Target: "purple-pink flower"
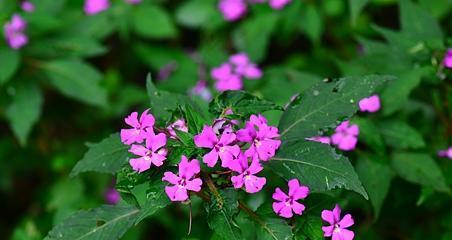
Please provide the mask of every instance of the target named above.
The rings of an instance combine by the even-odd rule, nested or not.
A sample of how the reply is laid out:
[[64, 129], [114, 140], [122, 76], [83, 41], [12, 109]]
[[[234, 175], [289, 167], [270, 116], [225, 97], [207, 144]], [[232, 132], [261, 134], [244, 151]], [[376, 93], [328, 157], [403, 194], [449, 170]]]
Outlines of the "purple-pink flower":
[[184, 119], [177, 119], [176, 121], [169, 126], [168, 125], [167, 129], [169, 133], [171, 138], [175, 138], [177, 135], [175, 131], [176, 130], [184, 132], [188, 132], [188, 128]]
[[342, 150], [347, 151], [353, 150], [356, 146], [358, 139], [359, 129], [358, 125], [355, 124], [349, 125], [349, 121], [344, 121], [335, 129], [335, 133], [331, 136], [332, 143]]
[[359, 101], [359, 105], [360, 111], [365, 112], [376, 112], [380, 109], [381, 105], [380, 103], [380, 99], [378, 95], [374, 95], [367, 98], [364, 98]]
[[447, 158], [452, 159], [452, 146], [450, 147], [449, 148], [445, 150], [441, 150], [438, 152], [438, 156], [442, 157], [446, 157]]
[[349, 227], [353, 225], [354, 221], [351, 215], [347, 213], [341, 220], [341, 209], [337, 203], [335, 207], [332, 211], [328, 210], [323, 210], [321, 214], [322, 219], [330, 224], [329, 226], [323, 226], [322, 228], [325, 237], [332, 237], [332, 240], [352, 240], [354, 237], [354, 232], [347, 229]]
[[245, 1], [243, 0], [220, 0], [218, 7], [224, 18], [228, 21], [234, 21], [240, 19], [247, 11], [247, 6]]
[[27, 24], [25, 20], [19, 15], [18, 14], [14, 14], [9, 22], [6, 22], [4, 26], [4, 35], [9, 46], [14, 49], [18, 49], [24, 46], [28, 43], [28, 39], [27, 35], [25, 35], [24, 31], [25, 31]]
[[179, 164], [179, 174], [177, 175], [172, 172], [165, 172], [162, 180], [168, 182], [174, 186], [166, 186], [165, 191], [167, 195], [171, 201], [185, 201], [189, 198], [188, 191], [193, 191], [198, 192], [201, 190], [202, 180], [199, 178], [194, 178], [194, 176], [200, 172], [200, 166], [199, 161], [195, 159], [188, 161], [187, 156], [182, 156], [181, 161]]
[[258, 68], [256, 64], [251, 62], [247, 54], [243, 53], [239, 53], [229, 57], [229, 62], [235, 66], [235, 73], [246, 78], [251, 79], [257, 79], [262, 77], [262, 71]]
[[245, 185], [245, 191], [249, 193], [255, 193], [260, 191], [266, 183], [266, 178], [262, 177], [254, 176], [260, 172], [263, 168], [257, 159], [252, 160], [250, 165], [248, 159], [244, 154], [240, 154], [237, 159], [229, 162], [228, 167], [235, 172], [239, 173], [239, 175], [232, 176], [231, 178], [234, 188], [241, 188]]
[[84, 12], [88, 15], [94, 15], [106, 10], [110, 7], [110, 5], [109, 0], [85, 0], [84, 7]]
[[207, 86], [207, 82], [204, 80], [199, 80], [195, 86], [191, 89], [190, 94], [195, 95], [200, 97], [204, 100], [206, 101], [210, 101], [212, 98], [212, 94], [208, 88]]
[[152, 114], [148, 114], [149, 109], [144, 111], [141, 115], [138, 121], [138, 113], [136, 112], [131, 113], [125, 120], [126, 124], [133, 128], [129, 129], [121, 129], [120, 135], [122, 143], [129, 145], [135, 143], [142, 143], [145, 138], [149, 132], [153, 133], [153, 128], [155, 120]]
[[313, 136], [315, 137], [307, 138], [305, 139], [307, 140], [317, 142], [325, 144], [331, 144], [331, 138], [326, 136]]
[[235, 133], [229, 132], [223, 132], [219, 138], [217, 136], [213, 130], [211, 126], [206, 125], [200, 134], [194, 136], [195, 145], [199, 147], [212, 149], [211, 151], [203, 156], [203, 162], [207, 164], [210, 168], [211, 167], [215, 166], [219, 157], [222, 163], [221, 166], [223, 167], [227, 167], [229, 162], [238, 156], [240, 152], [239, 146], [235, 143], [236, 137]]
[[21, 4], [21, 9], [26, 12], [32, 12], [36, 9], [35, 8], [34, 4], [28, 1], [23, 1]]
[[161, 133], [156, 135], [153, 133], [148, 133], [145, 146], [133, 144], [129, 152], [141, 157], [137, 158], [132, 158], [128, 161], [134, 170], [140, 173], [149, 169], [153, 165], [158, 167], [162, 165], [164, 160], [166, 159], [167, 151], [164, 147], [166, 144], [167, 139], [165, 134]]
[[297, 201], [303, 199], [307, 197], [309, 193], [309, 188], [306, 186], [300, 185], [298, 179], [293, 179], [288, 182], [289, 191], [286, 195], [279, 187], [275, 189], [275, 191], [272, 196], [275, 201], [272, 206], [275, 213], [280, 216], [286, 218], [291, 218], [293, 215], [293, 213], [301, 215], [305, 208], [305, 206]]
[[269, 0], [269, 3], [270, 7], [276, 10], [279, 10], [283, 8], [292, 1], [290, 0]]
[[104, 196], [104, 198], [107, 204], [115, 205], [116, 204], [121, 200], [120, 195], [118, 191], [113, 187], [109, 187], [105, 193]]
[[447, 68], [452, 68], [452, 49], [448, 49], [444, 57], [443, 61], [443, 65]]
[[267, 120], [261, 115], [251, 115], [250, 120], [245, 123], [245, 128], [237, 131], [237, 139], [240, 141], [249, 143], [250, 147], [245, 151], [245, 155], [249, 157], [257, 158], [261, 160], [266, 161], [275, 155], [276, 150], [280, 147], [281, 141], [275, 138], [279, 137], [278, 129], [275, 127], [267, 125]]

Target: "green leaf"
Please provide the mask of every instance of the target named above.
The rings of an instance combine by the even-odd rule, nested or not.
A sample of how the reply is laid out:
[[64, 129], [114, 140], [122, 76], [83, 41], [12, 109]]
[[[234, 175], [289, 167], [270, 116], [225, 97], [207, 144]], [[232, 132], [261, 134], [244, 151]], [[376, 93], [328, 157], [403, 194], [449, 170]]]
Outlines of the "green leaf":
[[210, 0], [190, 0], [192, 1], [187, 1], [183, 3], [177, 8], [176, 13], [176, 18], [178, 23], [185, 26], [190, 27], [201, 27], [206, 25], [210, 22], [212, 17], [217, 13], [217, 9], [215, 7], [217, 2]]
[[19, 51], [15, 50], [5, 47], [1, 48], [0, 49], [0, 61], [1, 65], [0, 70], [0, 85], [4, 84], [5, 83], [12, 78], [12, 77], [16, 72], [19, 67], [20, 60], [20, 56]]
[[[188, 104], [184, 105], [186, 106], [181, 107], [181, 108], [183, 112], [183, 119], [185, 119], [189, 132], [193, 134], [197, 134], [201, 132], [203, 128], [203, 126], [210, 122], [197, 112]], [[189, 139], [187, 139], [187, 140], [192, 143], [193, 142], [193, 138], [191, 135]], [[187, 134], [185, 133], [181, 133], [175, 132], [178, 134], [176, 135]]]
[[310, 240], [324, 240], [324, 234], [322, 230], [323, 222], [321, 218], [316, 216], [309, 216], [309, 215], [304, 217], [301, 221], [301, 226], [299, 232], [299, 234], [301, 234], [305, 236]]
[[77, 163], [71, 172], [72, 177], [77, 175], [82, 172], [91, 171], [106, 173], [116, 173], [123, 165], [127, 163], [128, 159], [128, 152], [129, 146], [122, 143], [120, 140], [119, 134], [117, 133], [111, 135], [107, 138], [96, 144], [88, 144], [89, 150], [85, 154], [81, 160]]
[[207, 221], [209, 226], [213, 231], [224, 239], [242, 239], [239, 227], [234, 221], [234, 217], [238, 212], [237, 190], [229, 188], [227, 189], [221, 190], [218, 192], [212, 193], [212, 200], [208, 203], [204, 204], [207, 212]]
[[379, 123], [379, 127], [382, 134], [386, 143], [386, 144], [398, 149], [416, 149], [424, 147], [426, 145], [423, 139], [421, 134], [416, 130], [405, 122], [399, 121], [393, 120], [395, 121], [385, 121]]
[[350, 13], [351, 21], [353, 25], [355, 24], [358, 17], [361, 12], [367, 4], [368, 4], [369, 0], [349, 0]]
[[27, 51], [29, 51], [30, 55], [36, 56], [42, 58], [44, 57], [49, 58], [76, 57], [90, 57], [100, 55], [106, 52], [107, 48], [101, 45], [101, 44], [91, 37], [83, 36], [63, 36], [65, 37], [51, 38], [47, 38], [33, 44], [28, 47]]
[[38, 120], [41, 114], [43, 102], [43, 98], [41, 90], [38, 85], [34, 82], [19, 82], [14, 89], [15, 90], [14, 94], [12, 98], [12, 102], [6, 110], [6, 116], [10, 123], [12, 129], [14, 133], [18, 139], [20, 144], [23, 146], [27, 144], [27, 138], [31, 131], [33, 126]]
[[337, 121], [352, 116], [358, 109], [358, 101], [363, 98], [371, 95], [379, 85], [393, 78], [388, 76], [371, 75], [362, 77], [350, 77], [344, 78], [328, 83], [323, 82], [315, 85], [301, 94], [297, 101], [292, 102], [286, 110], [280, 120], [279, 129], [281, 132], [281, 137], [283, 141], [292, 141], [314, 136], [319, 134], [319, 130], [326, 128], [331, 128], [337, 126]]
[[401, 177], [410, 182], [433, 188], [438, 191], [450, 193], [450, 189], [447, 185], [441, 170], [435, 161], [429, 155], [420, 153], [407, 153], [397, 153], [392, 156], [392, 165], [395, 170]]
[[42, 67], [50, 79], [52, 84], [62, 93], [67, 96], [95, 106], [106, 106], [107, 96], [106, 91], [99, 84], [100, 79], [101, 81], [102, 76], [94, 67], [82, 61], [75, 59], [69, 59], [65, 60], [56, 60], [44, 63]]
[[303, 16], [300, 23], [303, 30], [307, 35], [311, 41], [315, 43], [319, 43], [320, 41], [321, 36], [323, 32], [323, 20], [318, 10], [314, 5], [315, 4], [310, 4], [302, 11], [304, 11], [302, 14]]
[[135, 224], [137, 224], [144, 219], [155, 214], [158, 210], [167, 206], [171, 202], [165, 192], [166, 183], [161, 181], [161, 178], [157, 179], [159, 180], [146, 184], [149, 187], [146, 187], [145, 198], [144, 196], [145, 202], [139, 203], [141, 209], [140, 213], [137, 218]]
[[292, 229], [284, 219], [277, 217], [271, 209], [271, 206], [268, 204], [264, 204], [255, 212], [248, 212], [250, 219], [255, 222], [256, 227], [257, 231], [257, 239], [261, 240], [284, 240], [293, 239]]
[[394, 177], [394, 173], [390, 167], [386, 164], [382, 162], [382, 159], [370, 158], [370, 156], [362, 156], [357, 160], [356, 170], [358, 174], [361, 181], [369, 195], [370, 200], [374, 209], [375, 219], [377, 219], [384, 201], [389, 190], [392, 179]]
[[367, 199], [367, 194], [360, 182], [358, 177], [348, 159], [345, 157], [336, 153], [334, 148], [327, 145], [315, 142], [305, 141], [288, 142], [282, 146], [275, 157], [269, 162], [270, 168], [283, 178], [287, 180], [294, 178], [298, 178], [302, 183], [307, 185], [313, 192], [321, 192], [338, 188], [343, 188], [357, 192]]
[[367, 118], [355, 118], [351, 121], [359, 126], [359, 140], [363, 140], [369, 148], [373, 149], [375, 151], [379, 154], [381, 155], [385, 154], [386, 151], [385, 146], [382, 135], [379, 128], [376, 125], [371, 119]]
[[133, 224], [139, 212], [138, 208], [123, 205], [109, 206], [105, 205], [100, 207], [86, 211], [81, 211], [72, 215], [56, 226], [50, 231], [45, 239], [50, 240], [56, 239], [63, 240], [85, 240], [83, 239], [110, 240], [119, 239]]
[[253, 114], [257, 114], [262, 113], [266, 111], [273, 110], [281, 110], [283, 109], [272, 102], [265, 100], [250, 94], [243, 91], [225, 91], [216, 97], [209, 105], [209, 111], [215, 115], [225, 114], [224, 113], [227, 109], [231, 109], [234, 115], [238, 115], [246, 118], [247, 117]]
[[133, 25], [136, 32], [143, 37], [154, 38], [158, 39], [175, 37], [177, 34], [177, 30], [170, 16], [159, 6], [143, 4], [133, 10], [136, 10], [133, 14]]
[[443, 36], [440, 26], [435, 18], [427, 11], [419, 6], [415, 4], [410, 0], [403, 0], [399, 1], [401, 20], [401, 25], [402, 31], [408, 33], [415, 40], [442, 40]]

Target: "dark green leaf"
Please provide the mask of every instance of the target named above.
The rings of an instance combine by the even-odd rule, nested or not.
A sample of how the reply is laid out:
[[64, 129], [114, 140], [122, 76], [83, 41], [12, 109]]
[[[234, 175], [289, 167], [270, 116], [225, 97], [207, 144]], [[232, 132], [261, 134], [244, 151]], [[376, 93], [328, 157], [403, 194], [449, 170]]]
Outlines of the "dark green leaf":
[[248, 213], [251, 220], [255, 222], [256, 227], [257, 231], [257, 239], [270, 240], [286, 240], [293, 239], [292, 227], [288, 225], [287, 221], [275, 215], [275, 213], [271, 209], [271, 205], [267, 204], [262, 205], [255, 213]]
[[323, 30], [323, 20], [317, 8], [312, 4], [310, 4], [306, 6], [307, 7], [303, 10], [301, 22], [300, 23], [303, 30], [310, 39], [311, 41], [315, 43], [319, 43]]
[[424, 9], [414, 3], [410, 0], [402, 0], [399, 1], [401, 20], [401, 25], [402, 31], [407, 33], [411, 36], [416, 40], [433, 40], [437, 39], [439, 40], [443, 38], [443, 35], [440, 26], [434, 17]]
[[238, 212], [237, 190], [228, 188], [230, 189], [221, 190], [218, 192], [212, 193], [211, 201], [208, 203], [206, 203], [207, 219], [209, 227], [217, 234], [223, 238], [221, 239], [242, 239], [239, 227], [234, 221], [234, 217]]
[[10, 80], [17, 70], [19, 66], [20, 60], [20, 56], [19, 51], [5, 47], [1, 48], [0, 49], [0, 61], [1, 65], [0, 70], [0, 85], [4, 84], [5, 83], [9, 80]]
[[325, 239], [323, 235], [324, 235], [323, 231], [322, 230], [323, 222], [321, 218], [316, 216], [306, 216], [301, 220], [302, 224], [298, 233], [303, 235], [307, 237], [307, 239], [312, 240], [321, 240]]
[[389, 145], [395, 148], [402, 149], [415, 149], [425, 147], [425, 143], [423, 139], [421, 134], [416, 130], [406, 123], [401, 121], [385, 121], [379, 123], [379, 127], [382, 134], [387, 145]]
[[349, 0], [350, 14], [352, 24], [355, 24], [358, 17], [361, 12], [366, 5], [368, 4], [369, 0]]
[[190, 0], [192, 1], [187, 1], [182, 4], [176, 11], [176, 18], [179, 24], [190, 27], [201, 27], [206, 25], [210, 22], [212, 17], [219, 11], [215, 8], [216, 2], [211, 0]]
[[138, 223], [147, 217], [151, 216], [155, 213], [160, 209], [166, 207], [171, 202], [165, 192], [165, 187], [166, 183], [161, 181], [161, 178], [156, 181], [149, 183], [151, 184], [145, 184], [150, 186], [146, 187], [145, 197], [145, 201], [142, 203], [140, 203], [141, 210], [136, 220], [136, 224]]
[[372, 149], [378, 153], [380, 155], [385, 153], [386, 152], [384, 143], [380, 130], [371, 119], [367, 118], [355, 118], [351, 121], [359, 126], [359, 139], [364, 141], [368, 147]]
[[140, 7], [136, 8], [133, 14], [133, 25], [136, 32], [144, 37], [155, 38], [168, 38], [173, 37], [177, 35], [177, 30], [170, 16], [161, 7], [154, 5], [150, 5], [142, 4]]

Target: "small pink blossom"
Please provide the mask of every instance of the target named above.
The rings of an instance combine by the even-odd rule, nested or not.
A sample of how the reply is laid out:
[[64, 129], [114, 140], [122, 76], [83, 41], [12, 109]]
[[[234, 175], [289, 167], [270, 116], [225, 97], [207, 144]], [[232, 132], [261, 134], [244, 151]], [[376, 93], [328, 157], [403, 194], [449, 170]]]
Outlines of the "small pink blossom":
[[149, 169], [152, 165], [152, 164], [158, 167], [162, 166], [164, 160], [166, 159], [167, 151], [164, 147], [167, 141], [165, 134], [161, 133], [157, 134], [149, 133], [146, 139], [146, 146], [139, 145], [133, 144], [129, 152], [141, 157], [137, 158], [132, 158], [128, 161], [134, 170], [140, 173]]
[[241, 188], [245, 185], [245, 191], [249, 193], [255, 193], [260, 191], [266, 183], [266, 178], [262, 177], [254, 176], [260, 172], [263, 168], [257, 159], [252, 160], [250, 165], [247, 157], [242, 154], [240, 154], [236, 160], [231, 161], [228, 165], [229, 168], [235, 172], [239, 173], [239, 175], [232, 176], [231, 178], [234, 188]]
[[200, 97], [204, 100], [206, 101], [210, 101], [212, 98], [212, 94], [208, 88], [207, 86], [207, 82], [203, 80], [199, 80], [195, 86], [191, 89], [190, 94], [195, 95]]
[[138, 4], [142, 2], [142, 0], [125, 0], [126, 3], [133, 4]]
[[198, 192], [201, 190], [202, 180], [199, 178], [192, 178], [200, 172], [200, 166], [199, 161], [195, 159], [188, 161], [187, 156], [182, 156], [181, 161], [179, 164], [179, 174], [177, 175], [172, 172], [165, 172], [162, 180], [168, 182], [174, 186], [166, 186], [165, 191], [167, 195], [171, 201], [185, 201], [189, 198], [188, 191], [193, 191]]
[[330, 137], [322, 136], [314, 136], [316, 137], [306, 138], [306, 140], [313, 141], [325, 144], [331, 144], [331, 139]]
[[16, 49], [22, 48], [24, 46], [28, 43], [28, 39], [27, 35], [23, 34], [27, 26], [27, 22], [19, 15], [18, 14], [14, 14], [9, 22], [6, 22], [4, 26], [4, 34], [8, 44], [11, 48]]
[[138, 121], [138, 113], [136, 112], [131, 113], [125, 120], [126, 124], [132, 127], [131, 129], [121, 129], [120, 135], [122, 143], [129, 145], [135, 143], [142, 143], [146, 137], [148, 132], [153, 132], [153, 128], [155, 120], [152, 114], [148, 114], [149, 109], [144, 111], [141, 115], [140, 119]]
[[347, 151], [353, 150], [356, 146], [358, 139], [359, 129], [358, 125], [355, 124], [349, 125], [349, 121], [344, 121], [335, 129], [335, 133], [331, 136], [332, 143], [342, 150]]
[[177, 135], [175, 131], [176, 130], [184, 132], [188, 132], [188, 128], [186, 124], [184, 119], [179, 119], [177, 120], [169, 126], [167, 128], [171, 137], [171, 138], [175, 138]]
[[239, 76], [243, 76], [249, 79], [257, 79], [262, 77], [262, 72], [257, 66], [257, 65], [251, 62], [248, 57], [247, 54], [243, 53], [239, 53], [234, 55], [233, 55], [229, 58], [229, 62], [235, 65], [235, 73], [239, 75]]
[[34, 4], [29, 1], [25, 1], [21, 3], [21, 9], [26, 12], [32, 12], [36, 9], [35, 8]]
[[110, 7], [110, 5], [109, 0], [85, 0], [84, 7], [84, 12], [88, 15], [94, 15], [106, 10]]
[[239, 75], [235, 74], [232, 69], [232, 65], [228, 63], [223, 63], [223, 64], [216, 68], [212, 69], [211, 74], [212, 78], [216, 81], [215, 86], [215, 87], [218, 91], [235, 90], [239, 90], [243, 88], [243, 85], [242, 80]]
[[269, 3], [270, 7], [276, 10], [279, 10], [283, 8], [292, 1], [290, 0], [269, 0]]
[[447, 158], [452, 159], [452, 146], [450, 147], [449, 148], [445, 150], [441, 150], [438, 152], [438, 156], [442, 157], [446, 157]]
[[105, 193], [104, 196], [104, 198], [107, 204], [114, 205], [115, 205], [121, 200], [119, 192], [113, 187], [109, 187]]
[[380, 109], [381, 105], [380, 103], [380, 99], [378, 95], [374, 95], [367, 98], [364, 98], [359, 101], [359, 105], [360, 111], [365, 112], [376, 112]]
[[221, 166], [226, 168], [230, 161], [237, 157], [240, 152], [239, 146], [235, 144], [236, 136], [233, 132], [223, 132], [219, 139], [213, 130], [211, 126], [206, 125], [200, 134], [194, 136], [195, 145], [199, 147], [213, 149], [203, 157], [203, 162], [207, 164], [210, 168], [211, 167], [215, 166], [219, 157], [222, 163]]
[[330, 226], [323, 226], [322, 228], [325, 237], [332, 237], [333, 240], [352, 240], [354, 237], [354, 231], [346, 229], [354, 224], [354, 220], [350, 214], [346, 214], [342, 219], [340, 218], [341, 210], [337, 203], [335, 207], [332, 211], [328, 210], [323, 210], [321, 214], [322, 219], [330, 224]]
[[443, 61], [443, 65], [447, 68], [452, 68], [452, 49], [448, 49], [444, 57]]
[[264, 161], [268, 161], [272, 157], [274, 156], [276, 151], [279, 147], [282, 141], [275, 139], [279, 137], [278, 129], [275, 127], [267, 125], [267, 120], [261, 115], [252, 115], [249, 121], [245, 123], [245, 128], [237, 131], [237, 139], [240, 141], [249, 143], [250, 147], [245, 151], [245, 155], [249, 157], [257, 158]]
[[297, 201], [303, 199], [307, 197], [309, 193], [309, 188], [306, 186], [300, 185], [298, 179], [293, 179], [288, 182], [289, 192], [287, 196], [279, 187], [275, 189], [275, 191], [272, 196], [275, 201], [272, 206], [275, 213], [280, 216], [286, 218], [291, 218], [294, 213], [298, 215], [302, 215], [302, 213], [305, 209], [305, 206]]
[[218, 7], [224, 18], [228, 21], [235, 21], [241, 18], [247, 11], [247, 6], [245, 1], [243, 0], [220, 0]]

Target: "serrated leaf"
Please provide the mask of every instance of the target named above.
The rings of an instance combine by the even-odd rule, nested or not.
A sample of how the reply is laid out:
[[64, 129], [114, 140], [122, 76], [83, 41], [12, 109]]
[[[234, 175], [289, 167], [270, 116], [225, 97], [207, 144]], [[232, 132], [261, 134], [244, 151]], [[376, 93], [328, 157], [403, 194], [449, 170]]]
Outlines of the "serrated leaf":
[[150, 183], [145, 193], [144, 202], [140, 203], [140, 207], [141, 209], [140, 213], [137, 218], [135, 224], [137, 224], [144, 219], [151, 216], [155, 213], [160, 209], [166, 207], [171, 202], [165, 192], [165, 187], [166, 183], [162, 182], [160, 177], [158, 180]]
[[380, 131], [384, 138], [386, 144], [395, 148], [400, 149], [416, 149], [424, 147], [426, 145], [423, 139], [421, 134], [419, 133], [412, 127], [406, 123], [401, 121], [397, 121], [388, 121], [380, 122], [379, 125]]
[[19, 67], [20, 60], [20, 56], [19, 51], [5, 47], [1, 48], [0, 49], [0, 61], [1, 65], [0, 70], [0, 85], [1, 85], [7, 82], [16, 72]]
[[177, 30], [170, 16], [166, 12], [166, 11], [159, 6], [153, 5], [142, 4], [140, 7], [136, 8], [133, 14], [133, 24], [135, 31], [139, 34], [144, 37], [155, 38], [168, 38], [173, 37], [177, 35]]
[[281, 137], [283, 141], [291, 141], [298, 140], [318, 135], [320, 129], [336, 127], [338, 120], [349, 117], [355, 113], [358, 109], [358, 101], [363, 98], [369, 96], [374, 92], [376, 88], [393, 77], [387, 76], [371, 75], [362, 77], [350, 77], [344, 78], [328, 83], [323, 82], [315, 85], [300, 95], [298, 102], [301, 104], [293, 103], [288, 107], [281, 118], [279, 125], [279, 129], [281, 133]]
[[343, 188], [357, 192], [367, 199], [368, 196], [361, 183], [353, 167], [347, 158], [336, 153], [335, 149], [325, 144], [307, 141], [298, 141], [284, 144], [279, 150], [276, 156], [269, 161], [270, 169], [282, 177], [287, 180], [294, 178], [298, 178], [302, 183], [307, 185], [313, 192], [321, 192], [338, 188]]
[[120, 140], [119, 134], [115, 133], [106, 138], [97, 144], [93, 144], [89, 145], [89, 150], [85, 154], [83, 158], [77, 163], [71, 172], [72, 177], [77, 175], [82, 172], [93, 171], [112, 174], [117, 172], [123, 165], [127, 163], [129, 153], [128, 152], [129, 146], [122, 143]]
[[119, 205], [113, 206], [106, 205], [93, 209], [79, 212], [74, 214], [56, 226], [50, 231], [45, 239], [48, 240], [86, 240], [90, 239], [103, 240], [110, 240], [119, 239], [133, 224], [139, 212], [137, 208], [129, 206]]
[[41, 90], [38, 85], [34, 82], [21, 82], [16, 85], [14, 94], [12, 98], [12, 102], [6, 110], [6, 116], [10, 123], [12, 129], [17, 138], [22, 146], [26, 145], [28, 135], [31, 131], [33, 126], [38, 120], [41, 114], [43, 102], [43, 98]]
[[392, 165], [395, 170], [401, 177], [410, 182], [433, 188], [438, 191], [445, 192], [450, 192], [450, 189], [447, 185], [444, 177], [442, 172], [440, 168], [435, 161], [429, 155], [420, 153], [397, 153], [392, 156]]

